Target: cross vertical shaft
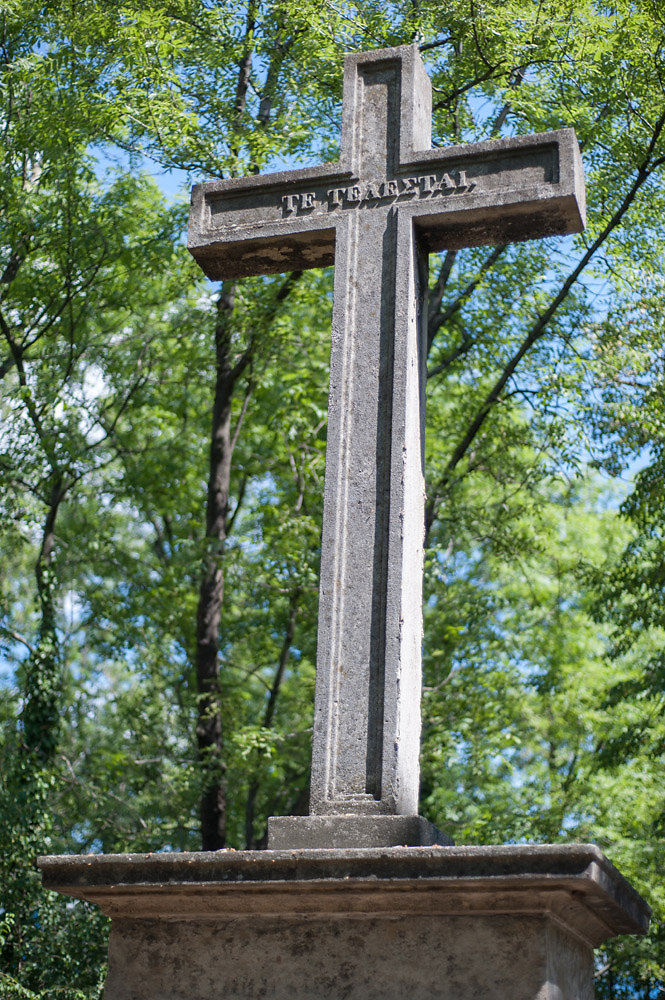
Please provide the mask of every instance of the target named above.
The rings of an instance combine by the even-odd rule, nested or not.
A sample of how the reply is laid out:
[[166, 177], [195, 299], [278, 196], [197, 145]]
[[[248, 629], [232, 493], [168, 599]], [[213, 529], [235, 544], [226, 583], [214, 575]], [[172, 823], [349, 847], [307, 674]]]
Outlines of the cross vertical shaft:
[[[310, 808], [311, 814], [413, 814], [417, 813], [420, 676], [422, 541], [424, 489], [421, 434], [424, 351], [419, 337], [418, 306], [424, 264], [409, 233], [411, 220], [401, 220], [393, 207], [348, 213], [337, 239], [319, 618], [316, 697]], [[361, 178], [392, 176], [399, 151], [400, 74], [398, 65], [369, 64], [357, 74], [354, 155]], [[402, 573], [410, 579], [409, 593], [403, 593]], [[417, 137], [426, 146], [429, 134]]]

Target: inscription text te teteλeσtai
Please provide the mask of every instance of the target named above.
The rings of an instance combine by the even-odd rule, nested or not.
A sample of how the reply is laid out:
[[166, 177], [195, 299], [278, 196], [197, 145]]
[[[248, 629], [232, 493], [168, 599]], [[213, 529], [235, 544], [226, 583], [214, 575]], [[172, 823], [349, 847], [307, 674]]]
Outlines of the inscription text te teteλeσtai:
[[356, 183], [345, 187], [337, 187], [329, 189], [322, 198], [312, 191], [282, 195], [282, 206], [285, 214], [305, 212], [326, 204], [329, 209], [358, 206], [365, 203], [388, 200], [427, 197], [450, 193], [467, 193], [475, 187], [475, 183], [468, 180], [464, 169], [440, 174], [432, 174], [381, 181], [377, 180]]

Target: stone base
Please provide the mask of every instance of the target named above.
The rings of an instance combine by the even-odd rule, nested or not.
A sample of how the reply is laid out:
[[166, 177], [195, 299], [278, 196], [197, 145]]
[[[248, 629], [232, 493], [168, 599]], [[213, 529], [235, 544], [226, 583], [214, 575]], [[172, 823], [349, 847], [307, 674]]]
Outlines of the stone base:
[[106, 1000], [404, 1000], [593, 1000], [593, 947], [616, 934], [646, 932], [650, 909], [596, 848], [589, 845], [467, 848], [424, 847], [365, 850], [232, 852], [39, 858], [45, 887], [99, 904], [112, 918]]
[[401, 846], [451, 846], [453, 841], [422, 816], [374, 815], [332, 815], [272, 817], [268, 819], [268, 848], [272, 850], [358, 848], [364, 849]]

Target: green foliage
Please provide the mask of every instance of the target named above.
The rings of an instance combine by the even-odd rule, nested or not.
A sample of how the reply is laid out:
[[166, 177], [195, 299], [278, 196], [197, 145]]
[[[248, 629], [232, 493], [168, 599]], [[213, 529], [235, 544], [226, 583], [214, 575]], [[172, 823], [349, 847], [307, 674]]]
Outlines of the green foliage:
[[[657, 3], [527, 0], [318, 4], [311, 0], [58, 2], [0, 4], [0, 85], [3, 109], [0, 172], [0, 659], [4, 697], [0, 703], [1, 995], [92, 1000], [100, 995], [105, 922], [95, 910], [41, 893], [33, 858], [40, 852], [196, 849], [202, 775], [196, 752], [195, 620], [202, 559], [211, 549], [204, 522], [219, 293], [204, 286], [181, 244], [186, 205], [168, 204], [143, 170], [148, 162], [198, 178], [239, 174], [338, 156], [343, 52], [416, 41], [434, 83], [434, 139], [439, 144], [574, 126], [581, 141], [588, 184], [589, 227], [581, 238], [448, 253], [431, 264], [427, 464], [428, 500], [422, 809], [461, 842], [594, 839], [655, 906], [654, 933], [644, 941], [622, 940], [599, 955], [597, 989], [602, 998], [655, 994], [664, 978], [663, 829], [664, 445], [662, 300], [664, 187], [663, 19]], [[220, 675], [230, 845], [261, 845], [268, 815], [306, 808], [315, 657], [318, 565], [325, 440], [331, 272], [300, 276], [247, 280], [234, 288], [230, 349], [233, 360], [252, 354], [232, 393], [232, 422], [239, 430], [233, 456], [226, 540], [212, 553], [224, 575]], [[617, 478], [640, 463], [633, 488], [611, 493], [591, 471]]]
[[33, 760], [26, 761], [19, 748], [4, 737], [1, 745], [3, 766], [0, 775], [0, 881], [3, 887], [0, 927], [0, 985], [2, 996], [16, 1000], [50, 1000], [53, 996], [70, 1000], [96, 1000], [101, 997], [106, 943], [107, 921], [96, 909], [81, 901], [69, 902], [56, 894], [43, 892], [35, 862], [36, 855], [51, 845], [51, 805], [57, 794], [57, 781], [53, 772], [36, 767]]

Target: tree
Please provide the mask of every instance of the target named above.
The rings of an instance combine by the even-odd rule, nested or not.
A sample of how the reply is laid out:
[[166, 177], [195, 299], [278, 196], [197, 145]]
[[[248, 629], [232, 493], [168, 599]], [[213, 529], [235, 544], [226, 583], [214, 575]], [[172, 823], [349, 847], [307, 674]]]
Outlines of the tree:
[[[561, 4], [456, 0], [446, 5], [371, 0], [324, 10], [307, 0], [200, 1], [4, 5], [4, 89], [7, 109], [2, 302], [9, 331], [3, 412], [22, 415], [4, 439], [4, 655], [21, 686], [29, 678], [24, 707], [13, 697], [6, 732], [14, 733], [19, 710], [31, 721], [29, 741], [57, 767], [49, 792], [56, 849], [195, 847], [202, 825], [205, 846], [261, 844], [270, 812], [303, 809], [307, 792], [330, 275], [302, 275], [224, 285], [205, 294], [184, 262], [172, 222], [146, 183], [124, 169], [153, 162], [200, 178], [275, 168], [279, 163], [336, 158], [340, 114], [342, 52], [416, 41], [435, 84], [434, 140], [440, 144], [574, 125], [584, 149], [590, 225], [583, 238], [491, 250], [452, 251], [433, 260], [429, 314], [427, 676], [424, 802], [444, 827], [452, 822], [465, 838], [571, 837], [594, 832], [611, 854], [641, 879], [658, 839], [663, 23], [657, 5], [577, 0]], [[601, 509], [595, 491], [584, 483], [590, 461], [618, 476], [649, 443], [653, 453], [628, 510], [635, 516], [636, 534]], [[617, 558], [614, 595], [618, 628], [639, 640], [634, 652], [619, 632], [615, 691], [606, 654], [612, 644], [609, 624], [592, 625], [588, 610]], [[656, 937], [650, 958], [611, 958], [600, 983], [608, 997], [660, 974]], [[123, 171], [115, 186], [94, 180], [94, 154], [120, 157]], [[631, 813], [641, 816], [646, 835], [630, 846]], [[584, 559], [603, 570], [580, 577], [575, 565]], [[628, 532], [623, 563], [611, 535]], [[639, 668], [639, 641], [648, 643], [648, 669]], [[22, 540], [18, 518], [35, 525]]]
[[[1, 940], [4, 995], [24, 997], [37, 985], [47, 985], [44, 974], [77, 975], [82, 986], [93, 988], [100, 975], [95, 962], [87, 967], [80, 927], [87, 926], [90, 952], [101, 958], [104, 921], [81, 906], [71, 921], [62, 902], [42, 904], [33, 856], [46, 846], [53, 831], [52, 804], [57, 792], [56, 772], [66, 685], [63, 652], [63, 541], [59, 528], [67, 506], [76, 505], [84, 481], [98, 478], [113, 456], [114, 437], [143, 381], [139, 370], [149, 342], [142, 329], [155, 303], [168, 295], [166, 282], [158, 279], [179, 257], [174, 243], [180, 228], [180, 212], [167, 209], [154, 185], [125, 173], [100, 185], [95, 179], [90, 143], [96, 137], [68, 71], [67, 46], [56, 52], [48, 48], [54, 23], [37, 18], [34, 6], [19, 15], [5, 9], [2, 15], [2, 85], [4, 94], [0, 319], [3, 432], [0, 460], [3, 583], [0, 608], [0, 648], [5, 659], [15, 664], [21, 699], [11, 698], [2, 744], [2, 866], [4, 887]], [[54, 119], [62, 114], [65, 127], [55, 128]], [[137, 326], [139, 337], [129, 338], [130, 325]], [[62, 72], [53, 72], [57, 55]]]

